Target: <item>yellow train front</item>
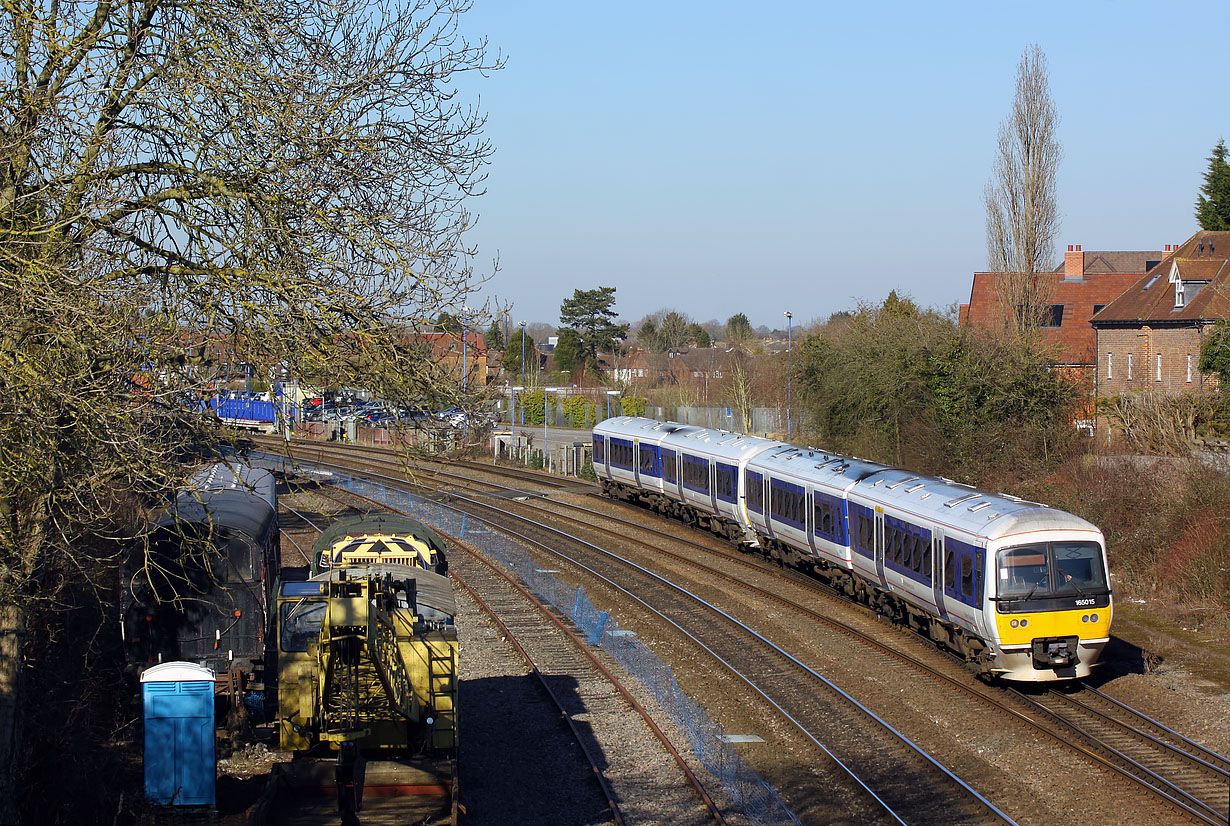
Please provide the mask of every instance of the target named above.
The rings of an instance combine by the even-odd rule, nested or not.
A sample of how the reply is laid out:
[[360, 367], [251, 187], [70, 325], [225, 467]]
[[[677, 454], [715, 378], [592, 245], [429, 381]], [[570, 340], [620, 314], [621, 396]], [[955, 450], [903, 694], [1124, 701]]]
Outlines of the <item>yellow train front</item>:
[[[1050, 527], [1010, 534], [988, 542], [987, 569], [994, 579], [988, 590], [988, 603], [981, 616], [984, 634], [995, 650], [995, 672], [1010, 680], [1039, 681], [1087, 677], [1109, 639], [1113, 608], [1102, 535], [1097, 529], [1076, 530]], [[1069, 515], [1054, 511], [1040, 516], [1052, 519], [1075, 519]]]

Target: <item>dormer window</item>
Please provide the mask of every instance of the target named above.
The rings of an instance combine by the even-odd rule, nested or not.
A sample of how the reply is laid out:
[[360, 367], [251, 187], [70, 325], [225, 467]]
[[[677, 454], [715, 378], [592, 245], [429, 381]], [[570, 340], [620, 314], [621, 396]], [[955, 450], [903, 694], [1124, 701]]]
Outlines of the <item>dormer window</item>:
[[1174, 285], [1174, 310], [1182, 309], [1185, 305], [1184, 284], [1181, 278], [1176, 278]]

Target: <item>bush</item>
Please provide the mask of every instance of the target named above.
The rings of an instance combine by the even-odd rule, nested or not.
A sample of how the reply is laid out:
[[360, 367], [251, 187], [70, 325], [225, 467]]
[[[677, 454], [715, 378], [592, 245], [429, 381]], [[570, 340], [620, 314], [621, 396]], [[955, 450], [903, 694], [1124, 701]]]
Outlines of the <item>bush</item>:
[[646, 408], [647, 399], [640, 397], [623, 397], [620, 402], [621, 414], [627, 416], [632, 416], [636, 417], [643, 416]]

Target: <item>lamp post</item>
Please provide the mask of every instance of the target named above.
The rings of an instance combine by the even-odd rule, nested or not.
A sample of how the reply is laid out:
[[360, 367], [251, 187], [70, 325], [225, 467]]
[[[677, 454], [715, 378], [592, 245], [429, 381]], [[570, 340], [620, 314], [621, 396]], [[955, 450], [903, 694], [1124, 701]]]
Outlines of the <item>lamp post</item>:
[[613, 391], [606, 391], [607, 413], [608, 420], [611, 416], [611, 397], [620, 394], [620, 391], [615, 390]]
[[462, 425], [463, 435], [462, 444], [464, 445], [467, 435], [468, 404], [466, 399], [468, 374], [467, 355], [467, 343], [466, 316], [471, 309], [464, 305], [461, 309], [461, 334], [463, 347], [462, 382]]
[[548, 456], [548, 427], [547, 404], [548, 400], [546, 384], [544, 382], [544, 428], [543, 451], [543, 468], [549, 471]]
[[785, 311], [784, 314], [787, 319], [788, 325], [787, 374], [787, 422], [787, 442], [789, 442], [791, 437], [791, 401], [792, 379], [792, 364], [791, 360], [792, 340], [792, 311]]
[[[527, 323], [524, 319], [519, 324], [521, 331], [521, 384], [524, 389], [526, 385], [525, 347], [525, 330]], [[523, 404], [521, 415], [522, 423], [524, 424], [525, 413]], [[545, 415], [545, 407], [544, 409], [544, 417]]]

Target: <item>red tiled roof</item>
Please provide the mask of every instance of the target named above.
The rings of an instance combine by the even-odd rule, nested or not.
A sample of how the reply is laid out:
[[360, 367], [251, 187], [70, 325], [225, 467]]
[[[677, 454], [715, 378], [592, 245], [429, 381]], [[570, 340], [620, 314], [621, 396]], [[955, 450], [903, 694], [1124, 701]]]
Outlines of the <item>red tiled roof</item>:
[[[1157, 323], [1211, 320], [1230, 317], [1230, 232], [1201, 230], [1181, 245], [1149, 273], [1136, 279], [1120, 297], [1106, 306], [1095, 318], [1099, 326], [1150, 322]], [[1185, 282], [1184, 307], [1175, 309], [1175, 276]]]
[[[1041, 329], [1044, 345], [1054, 349], [1055, 362], [1062, 364], [1092, 364], [1095, 360], [1096, 335], [1090, 323], [1095, 307], [1110, 304], [1139, 278], [1140, 273], [1088, 273], [1080, 280], [1070, 280], [1060, 271], [1044, 274], [1050, 281], [1049, 304], [1064, 306], [1061, 327]], [[999, 273], [975, 273], [968, 310], [963, 307], [962, 321], [972, 327], [992, 330], [1003, 323], [995, 281]]]

